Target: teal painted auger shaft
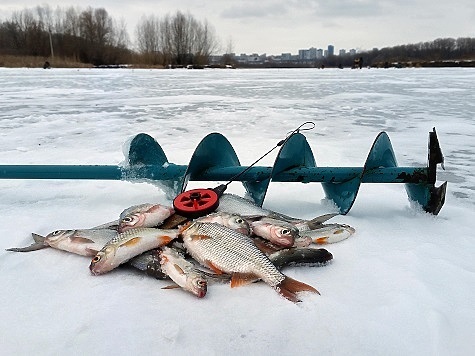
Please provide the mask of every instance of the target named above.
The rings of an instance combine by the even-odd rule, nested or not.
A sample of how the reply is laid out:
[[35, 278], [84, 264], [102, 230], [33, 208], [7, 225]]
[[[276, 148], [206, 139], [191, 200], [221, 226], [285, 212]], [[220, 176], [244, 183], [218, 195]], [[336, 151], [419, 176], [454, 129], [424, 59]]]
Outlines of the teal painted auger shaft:
[[[97, 180], [134, 180], [141, 179], [158, 180], [175, 180], [184, 175], [188, 166], [171, 164], [165, 167], [152, 165], [137, 167], [126, 167], [110, 165], [0, 165], [0, 179], [64, 179]], [[299, 167], [282, 172], [274, 176], [272, 180], [278, 182], [300, 182], [304, 183], [317, 182], [325, 182], [342, 183], [362, 175], [363, 168], [357, 167]], [[402, 167], [391, 167], [389, 168], [379, 168], [368, 171], [362, 176], [362, 183], [417, 183], [428, 182], [428, 168]], [[191, 178], [195, 181], [227, 181], [243, 171], [247, 167], [239, 166], [220, 168], [211, 168]], [[237, 180], [242, 181], [261, 181], [269, 178], [272, 171], [272, 167], [254, 166], [240, 176]]]

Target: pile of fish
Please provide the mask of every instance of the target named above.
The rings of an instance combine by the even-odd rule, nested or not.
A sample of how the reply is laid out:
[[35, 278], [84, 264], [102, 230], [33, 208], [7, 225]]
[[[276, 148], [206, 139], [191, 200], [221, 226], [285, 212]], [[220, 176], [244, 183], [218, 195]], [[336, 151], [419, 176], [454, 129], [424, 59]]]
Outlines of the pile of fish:
[[327, 214], [308, 220], [294, 218], [257, 206], [247, 199], [231, 194], [224, 194], [220, 197], [218, 209], [211, 214], [191, 220], [176, 214], [173, 208], [158, 204], [143, 204], [130, 207], [121, 213], [118, 220], [88, 229], [54, 231], [45, 237], [32, 233], [34, 243], [27, 247], [7, 249], [8, 251], [27, 252], [49, 247], [81, 255], [92, 257], [89, 269], [93, 275], [101, 275], [123, 265], [131, 266], [159, 279], [170, 279], [177, 284], [163, 288], [182, 288], [200, 298], [205, 296], [210, 282], [226, 282], [235, 287], [261, 280], [268, 284], [282, 296], [293, 302], [299, 302], [299, 292], [308, 292], [320, 294], [314, 287], [288, 277], [280, 271], [283, 267], [291, 265], [320, 266], [332, 261], [332, 254], [318, 245], [333, 243], [346, 239], [356, 231], [349, 225], [325, 222], [338, 214]]

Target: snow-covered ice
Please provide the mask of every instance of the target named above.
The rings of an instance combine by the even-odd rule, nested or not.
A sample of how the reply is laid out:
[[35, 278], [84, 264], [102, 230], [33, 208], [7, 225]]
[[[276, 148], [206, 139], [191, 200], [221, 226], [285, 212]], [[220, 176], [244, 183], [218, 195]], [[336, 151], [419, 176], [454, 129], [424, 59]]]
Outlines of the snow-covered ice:
[[[200, 299], [180, 290], [160, 289], [168, 284], [129, 269], [119, 269], [101, 276], [92, 276], [88, 269], [89, 259], [50, 248], [28, 253], [5, 252], [5, 248], [30, 245], [32, 231], [43, 235], [60, 228], [88, 228], [117, 218], [122, 209], [144, 202], [170, 203], [164, 193], [151, 184], [119, 181], [0, 180], [2, 223], [0, 227], [0, 339], [1, 355], [83, 355], [87, 353], [106, 355], [152, 354], [169, 355], [277, 354], [324, 355], [470, 355], [475, 347], [475, 236], [475, 71], [471, 69], [412, 69], [364, 70], [309, 69], [257, 70], [0, 69], [0, 164], [121, 164], [124, 159], [122, 147], [132, 136], [145, 131], [159, 142], [171, 163], [187, 164], [198, 143], [209, 132], [220, 132], [229, 139], [243, 165], [250, 164], [303, 122], [315, 121], [316, 129], [304, 132], [319, 166], [362, 166], [377, 133], [387, 131], [400, 166], [426, 166], [428, 132], [436, 127], [447, 170], [438, 170], [438, 185], [448, 180], [446, 203], [437, 217], [411, 207], [402, 184], [363, 184], [351, 212], [331, 220], [352, 225], [358, 231], [350, 239], [326, 247], [335, 257], [330, 265], [318, 268], [287, 268], [285, 273], [317, 288], [323, 295], [305, 295], [298, 306], [284, 299], [263, 283], [232, 289], [226, 285], [211, 285], [205, 298]], [[263, 206], [290, 215], [307, 218], [335, 211], [318, 183], [271, 183]], [[243, 187], [234, 182], [227, 191], [243, 194]], [[271, 154], [261, 165], [271, 165], [275, 156]], [[188, 188], [202, 187], [204, 182], [190, 182]]]

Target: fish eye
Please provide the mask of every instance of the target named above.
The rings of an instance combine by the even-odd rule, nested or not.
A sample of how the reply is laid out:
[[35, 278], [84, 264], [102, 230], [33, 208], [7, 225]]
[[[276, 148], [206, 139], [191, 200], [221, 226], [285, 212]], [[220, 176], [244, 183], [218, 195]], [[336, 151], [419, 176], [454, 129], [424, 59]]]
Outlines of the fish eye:
[[131, 217], [126, 217], [122, 219], [122, 222], [124, 222], [128, 223], [133, 221], [133, 218]]
[[200, 280], [196, 283], [201, 287], [205, 287], [207, 284], [208, 283], [204, 280]]
[[92, 259], [92, 263], [96, 263], [100, 261], [101, 260], [101, 256], [99, 255], [97, 255]]
[[282, 229], [281, 232], [281, 234], [286, 235], [290, 234], [292, 232], [288, 229]]
[[236, 218], [235, 222], [239, 224], [245, 223], [243, 222], [245, 221], [241, 218]]
[[62, 233], [62, 230], [57, 230], [53, 232], [50, 234], [53, 236], [55, 236]]

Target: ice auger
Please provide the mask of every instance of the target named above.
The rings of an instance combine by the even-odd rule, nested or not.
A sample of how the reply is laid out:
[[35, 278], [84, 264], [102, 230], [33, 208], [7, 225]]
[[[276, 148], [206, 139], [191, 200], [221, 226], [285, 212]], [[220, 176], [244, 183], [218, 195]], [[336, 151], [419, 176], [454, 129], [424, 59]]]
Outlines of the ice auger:
[[212, 133], [203, 138], [195, 150], [188, 165], [179, 165], [169, 162], [163, 150], [154, 138], [144, 133], [137, 134], [131, 141], [127, 159], [128, 164], [124, 166], [114, 165], [0, 165], [0, 179], [72, 179], [117, 180], [160, 182], [172, 196], [183, 194], [179, 206], [186, 207], [188, 202], [192, 209], [198, 209], [202, 206], [212, 205], [217, 197], [204, 195], [199, 191], [192, 191], [187, 195], [185, 191], [188, 181], [241, 181], [248, 194], [257, 205], [262, 205], [270, 182], [300, 182], [304, 183], [321, 182], [326, 196], [336, 204], [341, 214], [348, 214], [355, 200], [361, 183], [404, 183], [409, 199], [420, 204], [425, 211], [437, 215], [444, 204], [447, 182], [435, 188], [437, 165], [444, 162], [435, 128], [429, 133], [428, 162], [426, 167], [399, 167], [388, 135], [382, 131], [375, 139], [363, 167], [317, 167], [312, 151], [304, 135], [297, 129], [283, 140], [273, 166], [242, 166], [230, 142], [221, 133]]

